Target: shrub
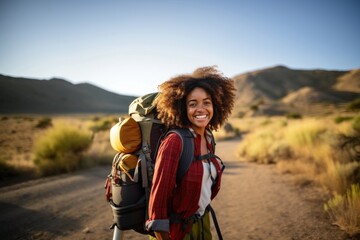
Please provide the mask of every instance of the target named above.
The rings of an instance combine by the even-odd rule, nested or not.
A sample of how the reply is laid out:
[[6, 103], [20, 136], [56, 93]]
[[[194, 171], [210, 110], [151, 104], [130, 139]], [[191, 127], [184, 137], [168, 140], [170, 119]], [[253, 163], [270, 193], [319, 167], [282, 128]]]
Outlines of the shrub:
[[345, 195], [337, 195], [333, 198], [328, 201], [324, 206], [324, 210], [328, 213], [332, 222], [348, 233], [353, 236], [360, 234], [360, 184], [353, 184], [350, 188]]
[[298, 173], [320, 184], [327, 189], [334, 192], [341, 193], [345, 192], [355, 175], [358, 165], [349, 163], [344, 156], [344, 152], [337, 151], [340, 147], [337, 141], [337, 130], [331, 122], [324, 120], [307, 119], [299, 121], [291, 121], [285, 126], [275, 122], [264, 126], [258, 126], [255, 130], [250, 133], [246, 134], [239, 147], [238, 152], [241, 157], [250, 161], [255, 161], [261, 163], [282, 163], [277, 165], [285, 172]]
[[226, 123], [223, 128], [226, 133], [229, 133], [234, 131], [234, 130], [233, 126], [229, 123]]
[[353, 117], [347, 117], [339, 116], [335, 118], [334, 121], [334, 122], [338, 124], [344, 122], [345, 121], [349, 121], [353, 119]]
[[14, 176], [18, 175], [18, 173], [14, 167], [8, 164], [4, 158], [0, 157], [0, 180], [3, 180], [7, 178], [8, 177]]
[[360, 115], [357, 115], [354, 119], [352, 123], [352, 125], [353, 129], [359, 132], [360, 132]]
[[41, 137], [35, 142], [34, 155], [35, 155], [34, 162], [38, 168], [40, 175], [48, 175], [65, 172], [69, 172], [77, 169], [81, 167], [82, 153], [91, 145], [91, 134], [72, 127], [60, 125], [54, 128], [50, 129]]
[[254, 111], [255, 112], [259, 110], [259, 106], [256, 104], [254, 104], [250, 106], [250, 110]]
[[52, 119], [47, 117], [46, 117], [39, 119], [39, 120], [35, 127], [37, 128], [41, 128], [42, 129], [47, 128], [52, 126]]
[[326, 130], [326, 126], [322, 122], [311, 120], [305, 120], [307, 121], [296, 122], [289, 126], [285, 129], [285, 135], [286, 139], [289, 143], [291, 145], [295, 147], [310, 147], [315, 145], [321, 141], [321, 136]]
[[115, 119], [98, 119], [97, 121], [96, 119], [90, 128], [93, 132], [97, 132], [110, 130], [110, 129], [114, 123], [115, 122], [117, 122], [113, 120]]
[[353, 111], [357, 111], [360, 110], [360, 98], [353, 100], [352, 102], [348, 104], [346, 108], [347, 108], [347, 110]]
[[345, 151], [350, 155], [350, 159], [360, 162], [360, 118], [359, 116], [354, 119], [354, 120], [352, 124], [353, 131], [349, 134], [341, 134], [339, 137], [340, 145], [343, 150], [347, 150]]
[[302, 117], [302, 115], [298, 113], [290, 112], [288, 113], [286, 113], [286, 118], [291, 119], [301, 119]]
[[254, 161], [260, 163], [274, 163], [274, 156], [272, 155], [270, 150], [272, 145], [275, 141], [276, 137], [272, 129], [270, 128], [261, 128], [256, 131], [249, 134], [242, 140], [238, 150], [239, 156], [243, 157], [250, 161]]

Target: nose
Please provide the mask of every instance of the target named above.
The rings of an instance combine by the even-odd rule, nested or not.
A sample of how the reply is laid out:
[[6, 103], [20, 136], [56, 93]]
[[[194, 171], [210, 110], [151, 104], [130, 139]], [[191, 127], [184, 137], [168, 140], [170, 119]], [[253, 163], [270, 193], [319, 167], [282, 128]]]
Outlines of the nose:
[[196, 110], [198, 111], [202, 111], [206, 109], [206, 106], [204, 104], [200, 104], [198, 105]]

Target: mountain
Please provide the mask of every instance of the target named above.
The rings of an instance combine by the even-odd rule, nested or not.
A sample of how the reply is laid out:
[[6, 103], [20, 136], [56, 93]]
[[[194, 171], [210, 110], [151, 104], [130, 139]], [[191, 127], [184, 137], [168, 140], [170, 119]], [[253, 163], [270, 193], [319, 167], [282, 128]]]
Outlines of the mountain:
[[23, 78], [17, 78], [8, 76], [0, 75], [0, 113], [47, 113], [51, 114], [72, 113], [126, 113], [129, 105], [135, 97], [131, 96], [121, 95], [116, 94], [87, 83], [77, 84], [73, 84], [65, 80], [56, 78], [48, 80], [42, 80]]
[[[360, 69], [354, 69], [349, 71], [305, 70], [290, 69], [284, 66], [273, 67], [244, 73], [233, 77], [237, 90], [235, 107], [233, 112], [235, 116], [239, 116], [259, 114], [268, 115], [281, 115], [293, 112], [304, 114], [321, 114], [330, 113], [344, 109], [345, 105], [356, 99], [360, 98]], [[87, 83], [74, 84], [62, 79], [39, 80], [35, 79], [18, 78], [0, 75], [0, 113], [126, 113], [130, 103], [135, 97], [116, 94]]]
[[235, 84], [237, 88], [235, 114], [242, 115], [249, 113], [249, 109], [256, 110], [257, 114], [282, 114], [290, 112], [296, 112], [308, 114], [315, 114], [334, 111], [343, 107], [348, 103], [360, 97], [360, 69], [356, 69], [349, 71], [306, 70], [296, 70], [288, 68], [284, 66], [273, 67], [254, 71], [234, 76]]

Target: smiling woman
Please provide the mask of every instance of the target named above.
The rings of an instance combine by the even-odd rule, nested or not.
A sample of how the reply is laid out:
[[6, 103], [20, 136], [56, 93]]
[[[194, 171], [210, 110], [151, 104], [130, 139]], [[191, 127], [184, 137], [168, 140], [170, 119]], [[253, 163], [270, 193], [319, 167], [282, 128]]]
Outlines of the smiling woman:
[[187, 117], [191, 123], [191, 125], [195, 131], [195, 132], [199, 133], [203, 135], [206, 127], [209, 123], [213, 116], [213, 106], [212, 102], [211, 97], [204, 89], [197, 87], [189, 93], [189, 94], [186, 98]]
[[[217, 194], [220, 189], [220, 181], [224, 167], [223, 163], [214, 153], [214, 139], [210, 130], [218, 129], [228, 118], [234, 105], [235, 89], [233, 81], [225, 77], [213, 67], [198, 68], [194, 73], [177, 76], [161, 84], [159, 88], [161, 93], [155, 102], [159, 113], [158, 117], [168, 128], [182, 128], [190, 132], [194, 142], [194, 154], [191, 165], [182, 179], [178, 183], [175, 178], [179, 162], [180, 154], [183, 150], [182, 142], [179, 136], [173, 133], [168, 134], [162, 141], [159, 147], [155, 163], [155, 168], [149, 203], [149, 218], [147, 222], [147, 228], [155, 233], [156, 239], [173, 239], [177, 240], [186, 239], [192, 240], [201, 239], [212, 239], [210, 228], [210, 222], [209, 211], [211, 211], [210, 202]], [[221, 240], [221, 232], [217, 226], [218, 235]]]

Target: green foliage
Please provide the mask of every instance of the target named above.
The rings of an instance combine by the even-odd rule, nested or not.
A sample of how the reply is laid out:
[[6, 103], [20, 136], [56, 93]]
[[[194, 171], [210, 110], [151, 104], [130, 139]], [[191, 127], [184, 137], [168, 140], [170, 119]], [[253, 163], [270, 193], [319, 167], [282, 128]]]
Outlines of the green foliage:
[[250, 109], [253, 111], [258, 111], [259, 110], [259, 106], [256, 104], [254, 104], [250, 106]]
[[94, 118], [94, 122], [90, 128], [91, 131], [96, 132], [105, 131], [110, 130], [110, 129], [112, 126], [117, 120], [105, 118], [104, 119]]
[[356, 99], [347, 105], [347, 110], [354, 111], [359, 111], [360, 109], [360, 98]]
[[39, 120], [35, 127], [38, 128], [44, 129], [52, 126], [52, 119], [47, 117], [46, 117], [39, 119]]
[[344, 230], [352, 236], [360, 234], [360, 184], [353, 184], [350, 189], [348, 189], [346, 195], [337, 195], [331, 199], [324, 205], [324, 209], [329, 215], [334, 224], [338, 225], [342, 229]]
[[223, 130], [227, 133], [234, 132], [234, 128], [233, 127], [230, 123], [226, 123], [223, 128], [225, 129]]
[[57, 126], [57, 127], [50, 129], [40, 138], [35, 142], [34, 155], [35, 155], [34, 162], [38, 168], [40, 175], [50, 175], [65, 172], [69, 172], [80, 168], [81, 166], [82, 154], [90, 145], [92, 141], [91, 134], [87, 132], [68, 126]]
[[240, 118], [244, 118], [246, 114], [245, 112], [241, 111], [237, 112], [235, 115], [235, 117]]
[[302, 117], [302, 115], [298, 113], [290, 112], [286, 114], [286, 118], [289, 119], [301, 119]]
[[339, 124], [343, 122], [352, 120], [354, 118], [352, 117], [344, 116], [346, 117], [342, 116], [339, 116], [335, 118], [334, 121], [335, 123]]
[[351, 126], [356, 131], [353, 131], [349, 134], [340, 134], [339, 137], [341, 148], [347, 152], [349, 154], [350, 158], [356, 161], [360, 162], [360, 115], [358, 115], [353, 121]]
[[355, 130], [360, 132], [360, 115], [357, 115], [354, 119], [352, 123], [353, 130], [354, 128]]

